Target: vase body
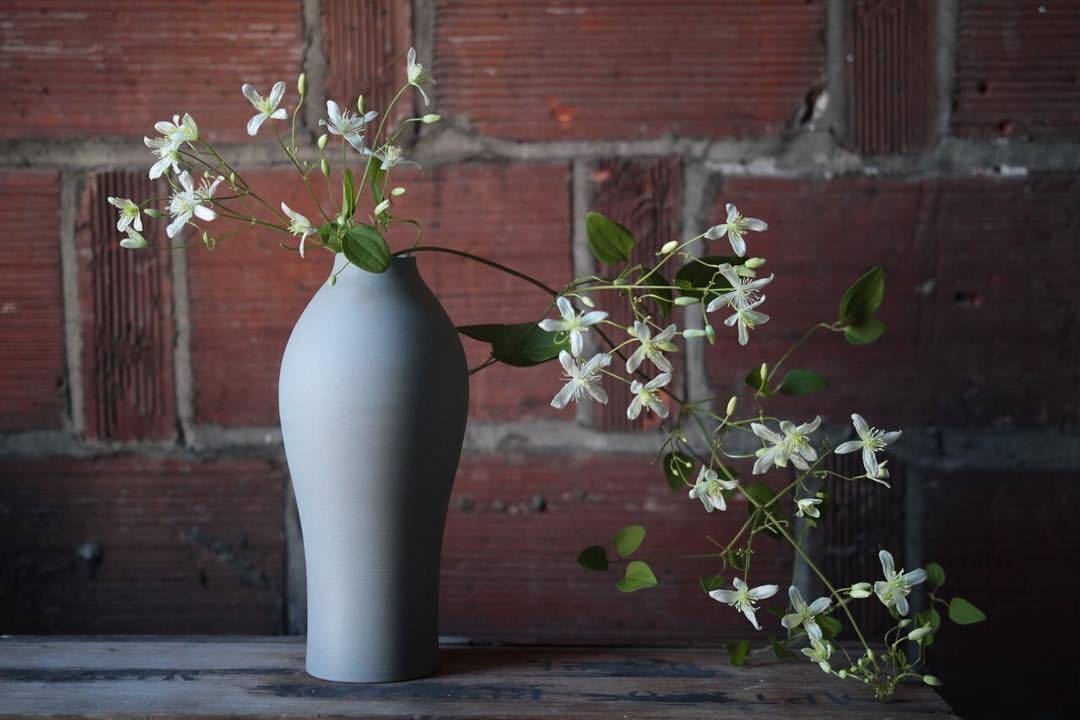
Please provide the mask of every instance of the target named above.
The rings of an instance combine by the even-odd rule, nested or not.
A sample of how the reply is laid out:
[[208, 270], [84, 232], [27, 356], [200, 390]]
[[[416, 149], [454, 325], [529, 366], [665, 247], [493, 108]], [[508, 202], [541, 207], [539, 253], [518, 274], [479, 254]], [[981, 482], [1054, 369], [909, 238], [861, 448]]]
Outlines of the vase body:
[[468, 375], [464, 353], [453, 324], [419, 275], [414, 258], [395, 258], [386, 273], [372, 274], [351, 265], [340, 254], [335, 257], [336, 286], [325, 283], [306, 307], [290, 337], [280, 366], [279, 401], [283, 442], [296, 496], [304, 542], [307, 582], [307, 672], [319, 678], [352, 683], [402, 680], [434, 673], [438, 656], [438, 585], [442, 538], [452, 482], [460, 455], [467, 413]]

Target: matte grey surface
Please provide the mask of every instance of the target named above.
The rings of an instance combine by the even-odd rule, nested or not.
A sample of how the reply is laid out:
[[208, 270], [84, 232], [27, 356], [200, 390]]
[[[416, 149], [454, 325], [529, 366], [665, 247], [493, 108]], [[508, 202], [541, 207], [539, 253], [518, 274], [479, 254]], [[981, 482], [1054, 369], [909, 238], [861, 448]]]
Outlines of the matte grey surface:
[[442, 538], [451, 487], [460, 454], [467, 414], [468, 378], [465, 355], [453, 324], [419, 275], [414, 258], [395, 258], [386, 274], [371, 274], [350, 265], [340, 253], [335, 259], [335, 271], [344, 267], [335, 286], [324, 284], [309, 303], [292, 332], [283, 357], [279, 385], [279, 402], [283, 440], [297, 499], [305, 548], [308, 611], [307, 672], [322, 679], [355, 682], [399, 680], [431, 674], [437, 667], [438, 580]]

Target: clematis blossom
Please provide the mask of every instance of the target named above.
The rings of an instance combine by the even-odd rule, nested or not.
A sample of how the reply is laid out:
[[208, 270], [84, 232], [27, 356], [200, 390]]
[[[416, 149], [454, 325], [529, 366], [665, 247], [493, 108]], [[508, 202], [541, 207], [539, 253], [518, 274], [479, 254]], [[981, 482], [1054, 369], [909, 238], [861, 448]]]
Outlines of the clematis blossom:
[[277, 107], [283, 98], [286, 88], [284, 81], [278, 81], [273, 86], [268, 96], [264, 99], [257, 90], [250, 84], [244, 83], [241, 89], [243, 94], [257, 111], [248, 121], [246, 129], [249, 136], [255, 136], [265, 121], [269, 119], [283, 120], [288, 118], [287, 109]]
[[559, 320], [548, 318], [541, 321], [537, 324], [541, 329], [549, 332], [566, 333], [569, 339], [571, 354], [575, 357], [580, 356], [584, 346], [584, 335], [590, 327], [599, 323], [606, 319], [608, 314], [602, 311], [591, 311], [579, 314], [574, 309], [568, 298], [561, 296], [555, 302], [561, 316]]
[[563, 368], [567, 382], [551, 401], [551, 406], [560, 409], [565, 408], [571, 400], [579, 401], [587, 395], [603, 405], [608, 401], [607, 393], [601, 385], [602, 370], [611, 364], [611, 356], [605, 353], [598, 353], [586, 362], [581, 362], [564, 350], [559, 353], [559, 361]]
[[713, 599], [731, 606], [740, 611], [757, 630], [762, 630], [756, 618], [756, 608], [755, 602], [774, 596], [778, 590], [778, 586], [774, 584], [765, 585], [750, 589], [741, 578], [737, 577], [733, 579], [734, 590], [719, 589], [709, 592], [709, 596]]

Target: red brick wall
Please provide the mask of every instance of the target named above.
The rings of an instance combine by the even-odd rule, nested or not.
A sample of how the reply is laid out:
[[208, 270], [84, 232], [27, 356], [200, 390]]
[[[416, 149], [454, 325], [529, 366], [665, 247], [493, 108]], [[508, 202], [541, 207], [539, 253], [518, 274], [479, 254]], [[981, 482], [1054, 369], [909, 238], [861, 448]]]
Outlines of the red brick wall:
[[[145, 136], [156, 120], [190, 111], [204, 134], [235, 152], [259, 188], [311, 212], [269, 137], [250, 142], [242, 129], [250, 111], [238, 88], [308, 74], [314, 110], [301, 117], [302, 136], [314, 136], [323, 101], [384, 103], [402, 77], [404, 50], [413, 45], [433, 71], [432, 106], [445, 120], [405, 137], [424, 170], [409, 173], [399, 208], [425, 224], [425, 241], [488, 255], [555, 285], [592, 269], [581, 249], [584, 212], [598, 208], [637, 232], [643, 258], [669, 239], [694, 235], [721, 217], [726, 201], [770, 222], [770, 232], [752, 237], [751, 252], [770, 259], [769, 322], [744, 349], [727, 338], [706, 356], [683, 354], [676, 371], [680, 387], [725, 398], [761, 360], [773, 359], [813, 321], [830, 319], [845, 285], [872, 263], [887, 271], [886, 336], [870, 348], [822, 337], [797, 357], [834, 382], [826, 396], [786, 401], [779, 411], [841, 427], [852, 410], [907, 433], [899, 451], [925, 482], [923, 558], [945, 561], [952, 588], [988, 609], [992, 622], [972, 635], [988, 667], [1028, 648], [1006, 628], [1021, 622], [1043, 642], [1078, 629], [1063, 598], [1035, 619], [1022, 610], [1068, 569], [1075, 542], [1065, 528], [1078, 466], [1079, 375], [1080, 85], [1077, 66], [1080, 2], [804, 0], [762, 3], [719, 1], [280, 0], [187, 6], [161, 2], [7, 2], [0, 12], [0, 431], [0, 632], [283, 632], [302, 599], [284, 464], [277, 438], [276, 374], [291, 324], [327, 272], [325, 258], [296, 259], [263, 234], [184, 254], [120, 252], [106, 195], [147, 193]], [[745, 630], [739, 619], [701, 596], [694, 579], [710, 569], [700, 562], [658, 563], [663, 587], [631, 596], [612, 592], [610, 577], [586, 573], [572, 563], [578, 550], [642, 519], [658, 554], [699, 550], [704, 533], [721, 535], [741, 510], [717, 519], [667, 489], [651, 458], [657, 440], [650, 423], [625, 421], [617, 391], [610, 407], [582, 419], [547, 405], [559, 384], [553, 366], [522, 370], [497, 366], [472, 378], [469, 443], [452, 499], [444, 562], [442, 632], [495, 639], [614, 642], [715, 642]], [[478, 265], [434, 254], [420, 258], [422, 272], [458, 324], [533, 320], [546, 304], [545, 296]], [[951, 700], [980, 712], [970, 646], [943, 645], [941, 674], [959, 676]], [[771, 547], [761, 560], [781, 585], [790, 571], [790, 556]], [[1041, 651], [1023, 672], [1055, 678], [1056, 656]], [[484, 360], [483, 346], [464, 341], [472, 365]], [[1036, 522], [1040, 551], [1027, 542]]]

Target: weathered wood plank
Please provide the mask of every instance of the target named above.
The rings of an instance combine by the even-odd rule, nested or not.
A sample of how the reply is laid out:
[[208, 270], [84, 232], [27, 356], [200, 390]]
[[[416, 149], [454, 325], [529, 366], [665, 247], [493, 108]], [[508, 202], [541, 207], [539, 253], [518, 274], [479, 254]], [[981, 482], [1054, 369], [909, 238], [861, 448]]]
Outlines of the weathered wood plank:
[[464, 718], [746, 718], [830, 718], [840, 713], [849, 718], [955, 718], [945, 703], [928, 687], [904, 686], [894, 702], [881, 706], [861, 687], [826, 677], [810, 663], [760, 659], [744, 670], [728, 666], [724, 651], [712, 649], [526, 648], [443, 647], [441, 669], [435, 677], [402, 683], [354, 685], [318, 681], [303, 673], [303, 642], [299, 639], [65, 639], [0, 637], [0, 718], [53, 717], [299, 717], [326, 716], [357, 718], [443, 717]]

